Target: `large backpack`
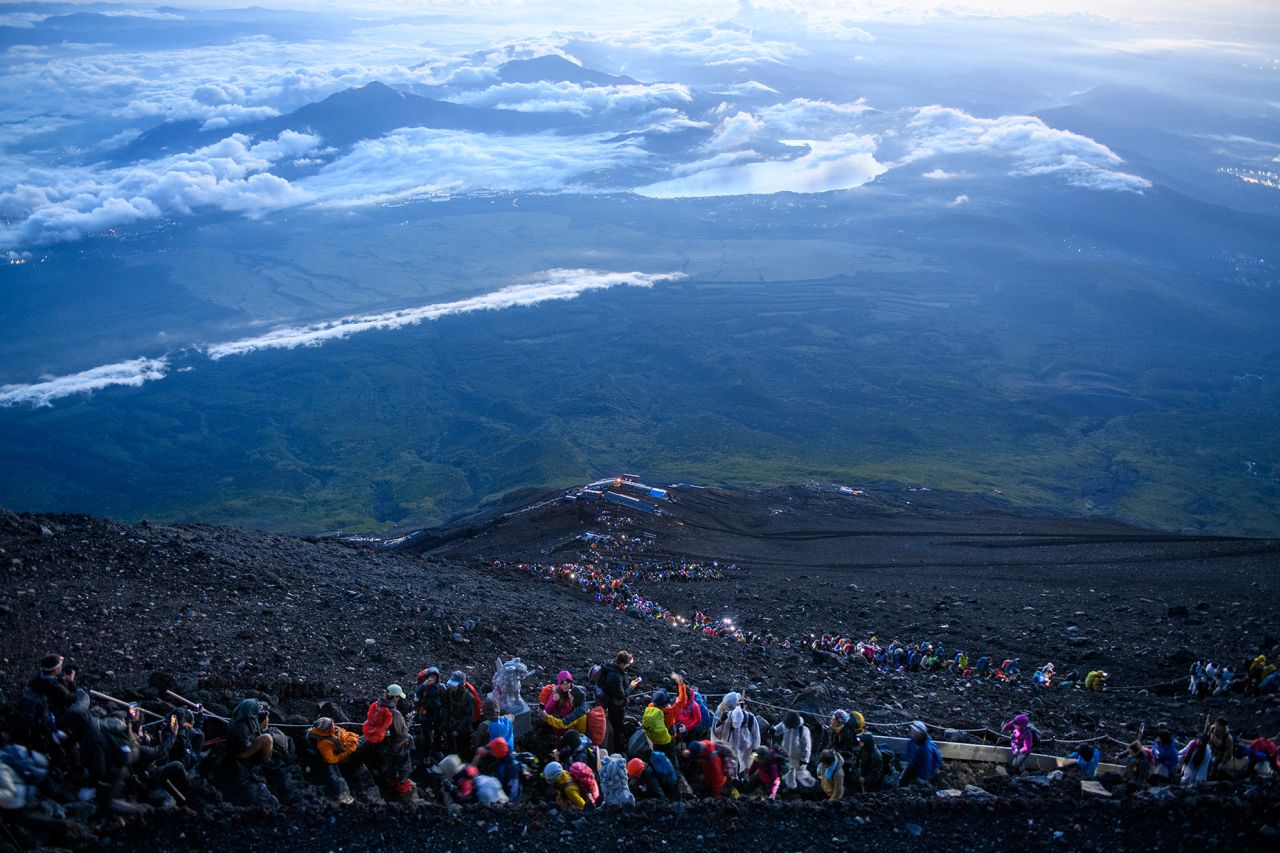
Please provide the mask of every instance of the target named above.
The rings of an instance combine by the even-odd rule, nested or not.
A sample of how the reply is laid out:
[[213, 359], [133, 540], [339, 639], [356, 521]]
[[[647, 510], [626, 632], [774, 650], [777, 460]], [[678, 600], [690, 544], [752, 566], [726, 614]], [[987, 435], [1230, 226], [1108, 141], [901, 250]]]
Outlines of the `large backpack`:
[[596, 776], [592, 769], [582, 762], [575, 762], [568, 767], [568, 772], [589, 804], [594, 804], [599, 800], [600, 792]]
[[606, 712], [603, 706], [597, 704], [588, 710], [586, 714], [586, 735], [596, 746], [603, 745], [606, 739], [608, 725]]
[[377, 701], [373, 701], [368, 708], [366, 721], [362, 724], [362, 732], [366, 741], [375, 744], [381, 743], [385, 739], [393, 721], [390, 710]]
[[694, 690], [692, 701], [697, 707], [700, 713], [700, 720], [698, 724], [690, 730], [691, 736], [708, 732], [710, 730], [712, 719], [712, 713], [707, 704], [703, 696]]
[[538, 705], [540, 708], [545, 707], [555, 689], [556, 685], [554, 684], [546, 684], [540, 690], [538, 696]]

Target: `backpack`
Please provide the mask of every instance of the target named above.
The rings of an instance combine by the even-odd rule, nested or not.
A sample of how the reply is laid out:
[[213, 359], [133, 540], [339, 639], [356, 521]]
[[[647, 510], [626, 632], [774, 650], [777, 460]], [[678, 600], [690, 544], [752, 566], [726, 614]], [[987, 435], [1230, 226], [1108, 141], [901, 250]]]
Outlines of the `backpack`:
[[631, 736], [627, 743], [627, 753], [630, 758], [644, 758], [652, 752], [652, 744], [643, 729], [637, 729]]
[[717, 741], [714, 744], [715, 753], [720, 757], [723, 772], [727, 779], [731, 779], [737, 776], [739, 770], [735, 754], [725, 743]]
[[1029, 744], [1029, 751], [1033, 751], [1040, 744], [1042, 737], [1039, 731], [1033, 725], [1028, 725], [1026, 728]]
[[677, 773], [669, 758], [663, 753], [659, 751], [653, 751], [649, 758], [649, 763], [661, 781], [667, 785], [674, 786], [677, 782]]
[[42, 746], [47, 743], [54, 729], [54, 720], [45, 696], [32, 690], [27, 690], [18, 700], [15, 710], [15, 735], [18, 740], [35, 746]]
[[607, 715], [602, 705], [596, 705], [589, 709], [586, 715], [586, 733], [591, 742], [598, 746], [603, 745], [606, 739], [607, 731]]
[[700, 718], [699, 723], [690, 731], [703, 732], [710, 730], [712, 714], [703, 696], [699, 693], [695, 691], [692, 698], [700, 713]]
[[386, 737], [392, 722], [392, 717], [389, 709], [382, 705], [379, 701], [374, 701], [368, 708], [366, 721], [362, 724], [362, 731], [366, 741], [374, 744], [381, 743]]
[[575, 762], [569, 766], [568, 773], [581, 792], [588, 803], [593, 805], [599, 800], [600, 794], [599, 788], [595, 774], [587, 765], [580, 762]]
[[540, 689], [538, 696], [538, 707], [545, 707], [555, 689], [556, 685], [552, 684], [547, 684]]

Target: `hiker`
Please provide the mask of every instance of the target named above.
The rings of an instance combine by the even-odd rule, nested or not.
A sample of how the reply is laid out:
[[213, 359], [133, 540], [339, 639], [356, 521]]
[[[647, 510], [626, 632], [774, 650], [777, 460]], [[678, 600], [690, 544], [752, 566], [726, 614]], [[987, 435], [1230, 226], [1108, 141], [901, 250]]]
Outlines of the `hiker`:
[[676, 705], [675, 729], [683, 742], [706, 739], [711, 733], [712, 715], [704, 699], [694, 686], [687, 684], [682, 676], [672, 674], [673, 681], [678, 679], [678, 685], [683, 687], [687, 697], [682, 708], [679, 696]]
[[1208, 773], [1213, 760], [1213, 751], [1209, 744], [1209, 738], [1202, 735], [1191, 740], [1178, 754], [1181, 761], [1181, 786], [1186, 787], [1193, 787], [1207, 781]]
[[559, 762], [551, 761], [543, 769], [543, 777], [551, 790], [559, 807], [580, 810], [584, 809], [586, 805], [586, 800], [570, 773], [565, 770]]
[[455, 754], [449, 754], [430, 771], [439, 777], [439, 793], [442, 801], [447, 808], [452, 811], [454, 806], [468, 805], [477, 801], [476, 779], [480, 775], [477, 768], [463, 762], [461, 758]]
[[844, 794], [845, 780], [844, 759], [838, 751], [828, 748], [820, 753], [817, 768], [817, 776], [823, 791], [829, 801], [837, 801], [843, 798]]
[[368, 752], [373, 756], [370, 761], [370, 768], [388, 793], [404, 798], [410, 797], [414, 786], [409, 777], [413, 768], [408, 729], [398, 703], [406, 697], [403, 688], [397, 684], [390, 684], [379, 699], [370, 704], [362, 729]]
[[1209, 746], [1212, 751], [1213, 757], [1211, 768], [1211, 773], [1215, 779], [1226, 778], [1230, 770], [1237, 751], [1235, 739], [1230, 730], [1228, 720], [1220, 715], [1205, 734]]
[[874, 737], [871, 733], [863, 733], [858, 740], [858, 748], [850, 765], [853, 775], [851, 779], [853, 788], [862, 793], [870, 793], [882, 790], [889, 774], [889, 754], [878, 749]]
[[1258, 737], [1249, 743], [1246, 753], [1247, 765], [1247, 772], [1251, 774], [1255, 772], [1259, 766], [1269, 767], [1273, 775], [1280, 770], [1280, 747], [1271, 739], [1264, 737]]
[[788, 759], [789, 769], [783, 780], [786, 787], [793, 791], [800, 787], [811, 788], [816, 782], [807, 767], [811, 756], [812, 744], [810, 732], [798, 712], [788, 711], [782, 722], [774, 726], [774, 733], [781, 738], [781, 749]]
[[514, 716], [510, 714], [501, 714], [498, 703], [490, 697], [482, 701], [481, 712], [481, 719], [474, 729], [471, 746], [471, 754], [474, 755], [476, 751], [487, 744], [495, 737], [501, 737], [508, 743], [509, 751], [514, 751], [515, 747], [514, 724]]
[[631, 789], [627, 758], [619, 753], [606, 757], [599, 774], [599, 781], [602, 794], [602, 804], [609, 806], [633, 806], [636, 802], [636, 797]]
[[974, 674], [978, 677], [988, 677], [991, 675], [990, 660], [989, 656], [981, 656], [976, 660], [974, 667]]
[[520, 801], [521, 785], [523, 770], [521, 765], [512, 753], [509, 742], [504, 737], [496, 737], [479, 749], [473, 762], [480, 774], [497, 779], [501, 785], [508, 801], [514, 803]]
[[425, 761], [434, 761], [443, 757], [444, 743], [443, 723], [444, 719], [444, 687], [440, 681], [440, 670], [432, 665], [418, 673], [414, 701], [415, 706], [414, 721], [417, 726], [415, 746], [418, 756]]
[[659, 750], [667, 754], [669, 759], [675, 756], [675, 747], [673, 735], [667, 721], [667, 713], [672, 704], [669, 693], [665, 689], [659, 688], [654, 693], [651, 701], [642, 714], [641, 727], [655, 750]]
[[749, 795], [758, 790], [762, 791], [765, 799], [772, 800], [776, 798], [783, 776], [787, 771], [785, 758], [780, 751], [766, 746], [757, 746], [752, 752], [752, 759], [746, 770], [746, 781], [742, 789], [743, 795]]
[[689, 775], [689, 783], [700, 796], [719, 797], [722, 793], [726, 782], [736, 776], [736, 772], [731, 751], [722, 744], [717, 744], [710, 740], [692, 741], [683, 753], [686, 769], [692, 771]]
[[1180, 749], [1177, 741], [1167, 729], [1161, 728], [1158, 732], [1152, 746], [1152, 755], [1154, 763], [1152, 781], [1156, 784], [1169, 784], [1173, 783], [1178, 771], [1180, 758]]
[[1011, 751], [1008, 763], [1009, 775], [1015, 776], [1020, 775], [1027, 760], [1032, 751], [1035, 739], [1028, 715], [1020, 713], [1004, 724], [1001, 729], [1002, 733], [1008, 732], [1010, 741], [1009, 747]]
[[965, 651], [958, 651], [948, 666], [948, 671], [960, 675], [965, 675], [969, 670], [969, 657]]
[[1124, 781], [1146, 788], [1154, 763], [1151, 751], [1143, 747], [1140, 741], [1136, 740], [1128, 744], [1125, 760]]
[[582, 762], [575, 762], [567, 766], [566, 771], [576, 785], [584, 800], [587, 807], [594, 807], [600, 803], [601, 794], [595, 770]]
[[642, 681], [640, 677], [628, 678], [627, 671], [633, 663], [634, 657], [628, 651], [622, 650], [616, 654], [614, 661], [603, 666], [599, 674], [597, 689], [606, 712], [608, 727], [606, 738], [607, 749], [611, 752], [620, 750], [625, 718], [626, 705], [630, 694]]
[[827, 728], [823, 734], [822, 749], [836, 749], [848, 762], [858, 750], [858, 739], [865, 729], [865, 721], [863, 715], [856, 711], [851, 712], [838, 708], [833, 714]]
[[463, 671], [454, 671], [446, 683], [446, 690], [443, 699], [443, 726], [445, 751], [460, 757], [472, 755], [474, 751], [472, 747], [472, 737], [476, 726], [481, 719], [482, 705], [477, 689], [467, 680]]
[[[655, 799], [665, 802], [667, 798], [663, 787], [658, 779], [655, 770], [642, 758], [632, 758], [626, 762], [626, 770], [628, 778], [629, 789], [635, 800], [646, 799]], [[610, 756], [611, 760], [619, 756]]]
[[16, 716], [18, 739], [26, 745], [43, 754], [48, 752], [53, 746], [66, 740], [67, 733], [59, 729], [59, 723], [76, 699], [73, 670], [70, 684], [64, 672], [65, 659], [61, 655], [49, 654], [39, 660], [40, 671], [28, 682], [27, 690], [19, 700]]
[[[574, 763], [583, 763], [594, 770], [598, 770], [606, 753], [579, 732], [571, 730], [564, 733], [559, 749], [555, 752], [555, 756], [566, 768]], [[644, 735], [638, 732], [641, 738], [644, 739]]]
[[1101, 758], [1101, 752], [1091, 744], [1082, 743], [1067, 757], [1076, 761], [1081, 770], [1083, 779], [1091, 780], [1096, 778], [1096, 774]]
[[247, 698], [237, 704], [228, 723], [226, 735], [227, 754], [241, 762], [251, 765], [256, 764], [264, 764], [271, 759], [274, 747], [274, 741], [267, 729], [269, 725], [269, 707], [257, 699]]
[[1106, 683], [1109, 677], [1108, 673], [1102, 670], [1093, 670], [1086, 675], [1084, 683], [1085, 688], [1091, 691], [1097, 692], [1101, 692], [1105, 690]]
[[360, 767], [360, 762], [356, 757], [360, 743], [360, 736], [337, 725], [331, 717], [319, 717], [307, 734], [308, 743], [315, 749], [321, 760], [323, 769], [322, 778], [325, 786], [343, 805], [353, 802], [347, 777]]
[[907, 787], [912, 784], [928, 785], [931, 778], [942, 766], [942, 758], [939, 750], [928, 734], [926, 724], [921, 721], [913, 721], [910, 727], [910, 737], [904, 757], [904, 767], [900, 780], [900, 787]]
[[[1213, 690], [1213, 696], [1224, 695], [1232, 691], [1234, 674], [1230, 668], [1225, 664], [1218, 670], [1216, 686]], [[1268, 689], [1268, 683], [1274, 684], [1275, 680], [1275, 673], [1261, 683], [1259, 687], [1259, 693], [1263, 694], [1274, 691], [1274, 687]]]
[[738, 692], [730, 692], [725, 695], [716, 710], [712, 733], [712, 741], [725, 744], [732, 752], [735, 762], [735, 769], [740, 776], [745, 773], [753, 758], [753, 751], [762, 744], [758, 720], [755, 715], [746, 709], [746, 702]]
[[546, 717], [554, 720], [552, 727], [557, 730], [557, 741], [565, 729], [573, 728], [578, 721], [584, 719], [588, 711], [586, 690], [575, 685], [572, 674], [567, 669], [559, 672], [556, 683], [542, 705], [542, 710]]

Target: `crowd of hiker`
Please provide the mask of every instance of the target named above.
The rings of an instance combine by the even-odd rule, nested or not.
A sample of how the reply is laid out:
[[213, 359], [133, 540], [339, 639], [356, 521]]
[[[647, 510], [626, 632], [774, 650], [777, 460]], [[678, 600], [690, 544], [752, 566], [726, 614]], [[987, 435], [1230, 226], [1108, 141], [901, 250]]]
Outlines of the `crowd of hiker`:
[[[563, 669], [518, 716], [476, 687], [464, 672], [424, 667], [410, 690], [392, 683], [368, 704], [363, 719], [352, 722], [338, 705], [321, 703], [311, 724], [296, 727], [277, 721], [267, 701], [245, 697], [226, 718], [173, 693], [174, 705], [162, 712], [87, 691], [62, 655], [47, 655], [19, 703], [0, 754], [0, 808], [8, 834], [46, 840], [64, 830], [59, 815], [126, 815], [219, 802], [268, 807], [309, 795], [300, 786], [344, 804], [360, 797], [395, 802], [424, 797], [450, 806], [543, 800], [571, 810], [702, 797], [839, 799], [888, 789], [936, 786], [945, 756], [923, 720], [909, 723], [904, 743], [875, 736], [858, 710], [842, 709], [823, 715], [756, 706], [740, 691], [719, 695], [714, 703], [679, 673], [650, 689], [632, 670], [633, 656], [624, 651], [578, 677]], [[1183, 741], [1163, 726], [1147, 744], [1136, 739], [1108, 761], [1116, 780], [1139, 786], [1196, 783], [1280, 772], [1280, 749], [1272, 738], [1239, 739], [1223, 717]], [[1037, 755], [1044, 740], [1025, 712], [1001, 727], [1010, 747], [1006, 772], [1013, 777], [1043, 768]], [[1071, 756], [1085, 779], [1093, 779], [1105, 759], [1102, 738], [1077, 744]], [[889, 644], [881, 651], [894, 662], [902, 647]]]

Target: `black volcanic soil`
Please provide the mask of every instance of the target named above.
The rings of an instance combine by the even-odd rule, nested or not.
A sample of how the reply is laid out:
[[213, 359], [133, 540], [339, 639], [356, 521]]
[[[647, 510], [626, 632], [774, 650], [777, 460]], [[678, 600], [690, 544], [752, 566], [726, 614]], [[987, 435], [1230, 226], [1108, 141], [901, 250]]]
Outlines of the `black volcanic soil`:
[[[78, 664], [86, 685], [161, 709], [160, 688], [170, 685], [224, 713], [243, 695], [265, 695], [297, 722], [311, 719], [317, 701], [331, 698], [355, 713], [391, 680], [412, 685], [415, 671], [428, 664], [467, 670], [476, 684], [487, 684], [496, 656], [519, 655], [538, 670], [526, 690], [563, 666], [579, 672], [625, 646], [637, 655], [637, 669], [652, 682], [679, 668], [709, 694], [737, 688], [764, 702], [817, 708], [854, 707], [885, 727], [914, 718], [965, 730], [995, 725], [1019, 710], [1030, 710], [1047, 737], [1068, 741], [1105, 733], [1124, 740], [1163, 721], [1190, 733], [1209, 715], [1228, 715], [1235, 730], [1250, 736], [1280, 732], [1280, 708], [1275, 699], [1221, 698], [1195, 702], [1186, 700], [1182, 677], [1195, 657], [1239, 662], [1280, 642], [1276, 612], [1280, 542], [1174, 537], [1103, 521], [1010, 515], [988, 502], [889, 487], [858, 497], [816, 487], [734, 493], [679, 488], [662, 518], [593, 503], [551, 500], [443, 534], [439, 531], [410, 540], [415, 552], [203, 526], [132, 526], [78, 516], [32, 516], [0, 512], [0, 566], [8, 595], [0, 606], [0, 705], [15, 700], [39, 656], [56, 649]], [[1271, 783], [1242, 801], [1238, 788], [1181, 795], [1171, 807], [1128, 796], [1102, 804], [1082, 799], [1075, 785], [1034, 790], [948, 766], [953, 785], [972, 780], [998, 795], [993, 803], [951, 802], [898, 794], [856, 799], [838, 806], [696, 803], [661, 815], [589, 816], [583, 825], [533, 806], [448, 817], [440, 806], [301, 806], [271, 817], [240, 815], [234, 823], [169, 816], [111, 831], [125, 841], [142, 831], [160, 849], [278, 845], [321, 850], [380, 845], [535, 849], [564, 843], [657, 845], [656, 831], [687, 840], [703, 833], [702, 848], [824, 849], [862, 845], [977, 847], [995, 832], [1010, 846], [1151, 847], [1155, 835], [1175, 845], [1256, 846], [1260, 824], [1280, 825], [1280, 795]], [[1059, 670], [1107, 668], [1117, 689], [1100, 695], [1068, 688], [1047, 691], [929, 674], [877, 675], [859, 664], [817, 662], [807, 649], [745, 645], [627, 616], [561, 584], [492, 565], [494, 560], [569, 561], [591, 552], [575, 537], [584, 532], [627, 534], [631, 545], [613, 546], [629, 558], [690, 558], [740, 566], [728, 581], [640, 583], [643, 594], [682, 614], [732, 615], [742, 627], [789, 636], [826, 632], [933, 640], [977, 654], [1021, 658], [1024, 673], [1051, 659]]]

